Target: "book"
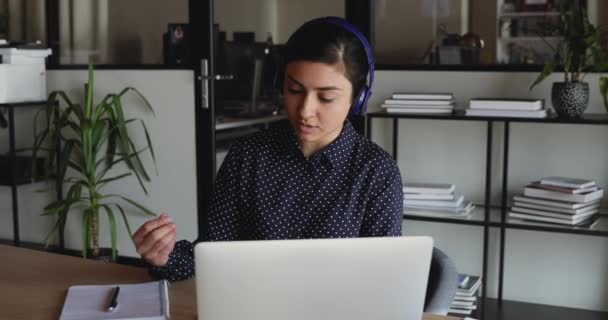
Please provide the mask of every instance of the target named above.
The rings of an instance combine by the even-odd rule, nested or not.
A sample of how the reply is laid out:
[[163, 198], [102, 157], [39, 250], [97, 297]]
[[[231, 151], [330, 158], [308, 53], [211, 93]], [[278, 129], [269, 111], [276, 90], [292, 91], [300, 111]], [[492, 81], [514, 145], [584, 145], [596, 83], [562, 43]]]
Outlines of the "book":
[[578, 189], [579, 188], [587, 188], [592, 187], [596, 185], [595, 181], [585, 179], [575, 178], [571, 178], [555, 176], [556, 177], [547, 177], [540, 180], [541, 184], [554, 186], [561, 187]]
[[463, 286], [459, 286], [457, 290], [456, 295], [473, 296], [475, 293], [479, 288], [481, 284], [481, 277], [477, 276], [468, 276], [470, 277], [470, 281], [466, 283], [467, 284]]
[[476, 98], [470, 100], [469, 105], [470, 110], [471, 109], [498, 110], [514, 110], [529, 111], [540, 110], [544, 108], [544, 100], [540, 99], [521, 99], [499, 98]]
[[[170, 319], [168, 287], [170, 283], [164, 280], [135, 284], [105, 285], [82, 285], [69, 287], [64, 305], [61, 313], [60, 320], [112, 319], [129, 319], [162, 320]], [[110, 296], [116, 286], [120, 287], [118, 298], [118, 307], [112, 312], [108, 312], [107, 308]]]
[[537, 182], [533, 182], [529, 185], [527, 186], [542, 189], [549, 190], [570, 194], [577, 194], [584, 193], [597, 190], [600, 189], [596, 186], [593, 186], [581, 188], [575, 188], [559, 186], [544, 184], [540, 183], [540, 181], [535, 181]]
[[391, 99], [408, 99], [429, 100], [449, 100], [453, 99], [453, 94], [451, 93], [393, 93], [391, 97], [393, 98]]
[[577, 209], [562, 208], [558, 207], [542, 205], [531, 203], [520, 201], [514, 201], [513, 207], [536, 209], [553, 212], [574, 215], [579, 214], [583, 214], [590, 211], [597, 211], [600, 205], [599, 201], [595, 202], [588, 206]]
[[451, 305], [453, 306], [451, 307], [456, 307], [466, 309], [470, 309], [468, 308], [474, 307], [475, 302], [473, 301], [469, 301], [453, 300]]
[[402, 106], [413, 105], [422, 105], [443, 106], [452, 106], [453, 104], [453, 100], [424, 100], [426, 99], [418, 100], [405, 100], [391, 99], [387, 99], [384, 101], [384, 105], [394, 105], [399, 106], [404, 105]]
[[423, 104], [409, 104], [405, 105], [391, 104], [382, 104], [381, 107], [387, 109], [403, 110], [416, 109], [450, 109], [450, 110], [454, 109], [454, 105], [452, 104], [439, 105]]
[[404, 199], [416, 199], [437, 200], [453, 200], [454, 198], [454, 194], [434, 194], [426, 193], [428, 194], [418, 193], [404, 193]]
[[473, 310], [467, 309], [460, 309], [451, 307], [448, 311], [448, 313], [462, 315], [471, 315]]
[[469, 296], [459, 295], [455, 295], [454, 300], [455, 301], [471, 301], [476, 302], [477, 298], [476, 296]]
[[456, 208], [461, 206], [464, 200], [464, 195], [459, 195], [453, 200], [410, 200], [404, 199], [404, 206], [408, 206], [410, 205], [415, 206], [440, 207], [445, 207]]
[[472, 215], [472, 210], [460, 211], [442, 211], [431, 209], [433, 210], [428, 210], [412, 209], [408, 208], [404, 210], [404, 215], [417, 216], [427, 217], [444, 218], [466, 218]]
[[582, 203], [563, 201], [558, 201], [543, 199], [533, 198], [521, 195], [519, 196], [514, 196], [513, 200], [529, 203], [543, 205], [553, 207], [571, 209], [575, 210], [587, 207], [592, 205], [599, 204], [600, 199], [586, 203]]
[[404, 193], [422, 193], [443, 194], [450, 194], [454, 192], [455, 188], [455, 184], [432, 183], [410, 182], [409, 183], [405, 183], [403, 189]]
[[530, 214], [539, 216], [543, 216], [560, 219], [571, 221], [579, 220], [584, 217], [588, 217], [589, 216], [597, 213], [599, 209], [595, 209], [584, 213], [572, 215], [570, 214], [566, 214], [555, 212], [546, 211], [533, 209], [523, 208], [514, 206], [510, 209], [514, 212], [524, 214]]
[[475, 207], [470, 201], [466, 201], [457, 207], [441, 207], [433, 206], [411, 205], [404, 205], [404, 209], [407, 214], [425, 216], [446, 217], [461, 216], [465, 216], [469, 214]]
[[449, 108], [386, 108], [386, 112], [389, 113], [412, 114], [451, 114], [453, 113], [453, 109]]
[[549, 115], [546, 109], [532, 111], [516, 110], [498, 110], [476, 109], [466, 109], [465, 116], [480, 117], [498, 117], [529, 118], [545, 118]]
[[458, 274], [458, 285], [459, 287], [463, 287], [466, 286], [466, 285], [470, 279], [470, 276], [466, 274]]
[[586, 193], [578, 194], [567, 194], [559, 192], [528, 187], [524, 187], [524, 196], [547, 199], [572, 202], [583, 203], [587, 203], [596, 200], [603, 198], [603, 189], [600, 189]]
[[572, 226], [582, 224], [593, 218], [593, 215], [589, 216], [582, 217], [577, 219], [562, 219], [540, 216], [527, 214], [523, 214], [511, 211], [509, 213], [509, 217], [522, 219], [524, 220], [528, 220], [545, 222], [557, 224], [568, 225]]

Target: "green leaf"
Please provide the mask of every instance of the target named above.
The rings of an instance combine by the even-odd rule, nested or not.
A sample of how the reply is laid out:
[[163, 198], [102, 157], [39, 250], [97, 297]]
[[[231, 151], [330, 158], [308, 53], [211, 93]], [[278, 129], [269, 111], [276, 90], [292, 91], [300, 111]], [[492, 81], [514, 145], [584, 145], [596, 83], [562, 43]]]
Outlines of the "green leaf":
[[149, 110], [155, 115], [155, 113], [151, 105], [148, 100], [147, 100], [143, 94], [135, 88], [131, 87], [127, 87], [120, 92], [119, 96], [121, 97], [125, 95], [127, 93], [131, 91], [135, 93], [144, 103]]
[[127, 218], [125, 212], [121, 206], [117, 204], [114, 205], [120, 210], [118, 211], [120, 211], [127, 230], [130, 238], [134, 237], [133, 236], [133, 233], [130, 226]]
[[158, 175], [158, 169], [155, 154], [152, 143], [150, 138], [149, 133], [146, 126], [144, 121], [142, 120], [140, 120], [141, 123], [146, 137], [148, 148], [150, 149], [150, 153], [155, 167], [156, 175]]
[[157, 216], [157, 214], [140, 204], [132, 200], [120, 195], [110, 194], [112, 195], [107, 195], [102, 198], [119, 198], [129, 203], [143, 212], [151, 216]]
[[113, 261], [116, 261], [117, 236], [116, 229], [116, 223], [114, 214], [112, 210], [109, 205], [101, 205], [105, 210], [108, 216], [110, 233], [111, 238], [112, 254]]
[[82, 230], [83, 240], [83, 251], [82, 253], [84, 258], [87, 258], [87, 251], [90, 247], [91, 246], [90, 239], [90, 221], [92, 212], [90, 208], [83, 210]]
[[99, 184], [100, 186], [108, 183], [114, 181], [127, 177], [132, 175], [132, 173], [124, 173], [126, 174], [121, 174], [121, 175], [110, 178], [104, 179], [98, 182], [98, 186]]
[[62, 223], [61, 219], [58, 219], [55, 223], [52, 229], [47, 236], [44, 241], [45, 245], [45, 249], [49, 247], [50, 243], [55, 241], [58, 235], [60, 229], [62, 225]]
[[94, 79], [93, 64], [89, 62], [88, 71], [88, 81], [86, 85], [86, 97], [85, 118], [87, 119], [91, 119], [93, 104], [93, 97]]
[[541, 82], [546, 78], [554, 71], [555, 67], [555, 61], [551, 61], [545, 65], [542, 72], [539, 75], [535, 81], [530, 87], [530, 90], [532, 90], [534, 86]]

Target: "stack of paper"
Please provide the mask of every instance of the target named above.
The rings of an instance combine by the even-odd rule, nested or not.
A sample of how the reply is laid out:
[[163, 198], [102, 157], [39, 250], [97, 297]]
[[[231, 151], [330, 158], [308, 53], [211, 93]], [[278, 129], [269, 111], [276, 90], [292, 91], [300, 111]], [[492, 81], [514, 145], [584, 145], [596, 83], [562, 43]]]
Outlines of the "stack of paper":
[[387, 112], [392, 113], [421, 114], [451, 114], [454, 108], [453, 95], [450, 93], [393, 93], [391, 98], [385, 100], [381, 107], [386, 109]]
[[455, 194], [455, 184], [409, 182], [404, 184], [404, 206], [405, 214], [421, 216], [442, 217], [465, 217], [470, 215], [475, 206], [470, 201], [466, 201], [463, 195]]
[[477, 296], [481, 283], [481, 277], [463, 274], [459, 274], [459, 283], [457, 291], [449, 311], [448, 313], [456, 316], [471, 315], [472, 311], [477, 309]]
[[531, 221], [580, 226], [589, 225], [593, 222], [598, 212], [601, 200], [603, 196], [603, 190], [596, 185], [595, 181], [577, 178], [555, 177], [548, 177], [540, 180], [532, 182], [524, 188], [523, 195], [513, 197], [514, 203], [509, 214], [510, 218], [522, 219]]
[[468, 109], [465, 111], [465, 115], [475, 117], [504, 117], [527, 118], [546, 118], [548, 114], [546, 109], [544, 107], [544, 100], [540, 99], [519, 99], [497, 98], [477, 98], [470, 100]]

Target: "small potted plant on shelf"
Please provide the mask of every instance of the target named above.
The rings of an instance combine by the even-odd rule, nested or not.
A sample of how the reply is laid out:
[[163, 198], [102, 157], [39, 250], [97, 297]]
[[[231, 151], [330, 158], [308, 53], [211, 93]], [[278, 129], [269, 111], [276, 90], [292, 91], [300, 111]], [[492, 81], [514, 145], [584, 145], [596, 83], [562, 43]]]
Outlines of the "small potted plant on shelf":
[[[56, 200], [44, 208], [42, 215], [50, 215], [58, 217], [55, 224], [45, 241], [47, 246], [63, 231], [69, 213], [82, 215], [82, 225], [83, 257], [90, 257], [98, 259], [116, 261], [117, 218], [116, 214], [120, 213], [130, 237], [132, 233], [126, 215], [128, 209], [154, 216], [157, 215], [144, 206], [124, 196], [107, 190], [111, 183], [131, 176], [135, 176], [144, 192], [148, 194], [143, 182], [151, 180], [140, 157], [143, 152], [149, 152], [155, 164], [155, 155], [147, 128], [143, 120], [137, 119], [126, 119], [123, 109], [123, 97], [129, 93], [137, 95], [150, 112], [154, 112], [145, 97], [134, 88], [128, 87], [117, 93], [109, 93], [97, 104], [93, 103], [94, 74], [92, 65], [89, 65], [88, 81], [85, 85], [85, 98], [84, 104], [73, 103], [64, 91], [55, 91], [50, 93], [47, 105], [38, 112], [34, 121], [42, 114], [46, 117], [46, 129], [39, 133], [34, 124], [35, 136], [33, 154], [35, 158], [39, 152], [47, 152], [46, 171], [45, 179], [55, 181], [55, 185], [58, 190], [67, 190], [63, 199]], [[99, 242], [100, 215], [107, 215], [111, 244], [111, 254], [102, 252]], [[129, 124], [139, 124], [146, 138], [147, 146], [138, 150], [133, 142], [128, 130]], [[122, 174], [115, 174], [112, 170], [119, 164], [125, 164]]]
[[568, 1], [561, 6], [558, 24], [544, 26], [548, 29], [548, 34], [558, 34], [564, 38], [557, 47], [545, 42], [554, 52], [554, 58], [546, 64], [541, 72], [530, 88], [531, 89], [551, 74], [559, 64], [563, 66], [564, 76], [564, 82], [554, 82], [552, 87], [551, 96], [553, 107], [559, 116], [573, 118], [580, 117], [588, 106], [589, 96], [589, 84], [583, 81], [586, 72], [593, 70], [600, 71], [605, 70], [608, 66], [608, 56], [601, 46], [601, 28], [593, 26], [589, 20], [586, 10], [578, 1]]

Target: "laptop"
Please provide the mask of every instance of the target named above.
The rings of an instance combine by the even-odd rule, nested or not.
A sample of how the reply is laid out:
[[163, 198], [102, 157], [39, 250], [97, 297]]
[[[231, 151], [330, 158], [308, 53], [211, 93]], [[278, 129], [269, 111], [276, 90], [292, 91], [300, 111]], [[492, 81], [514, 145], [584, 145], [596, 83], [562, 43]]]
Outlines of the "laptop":
[[196, 291], [198, 320], [233, 320], [237, 319], [258, 320], [342, 320], [421, 320], [433, 245], [431, 237], [387, 237], [378, 238], [242, 241], [220, 242], [201, 242], [195, 246]]

